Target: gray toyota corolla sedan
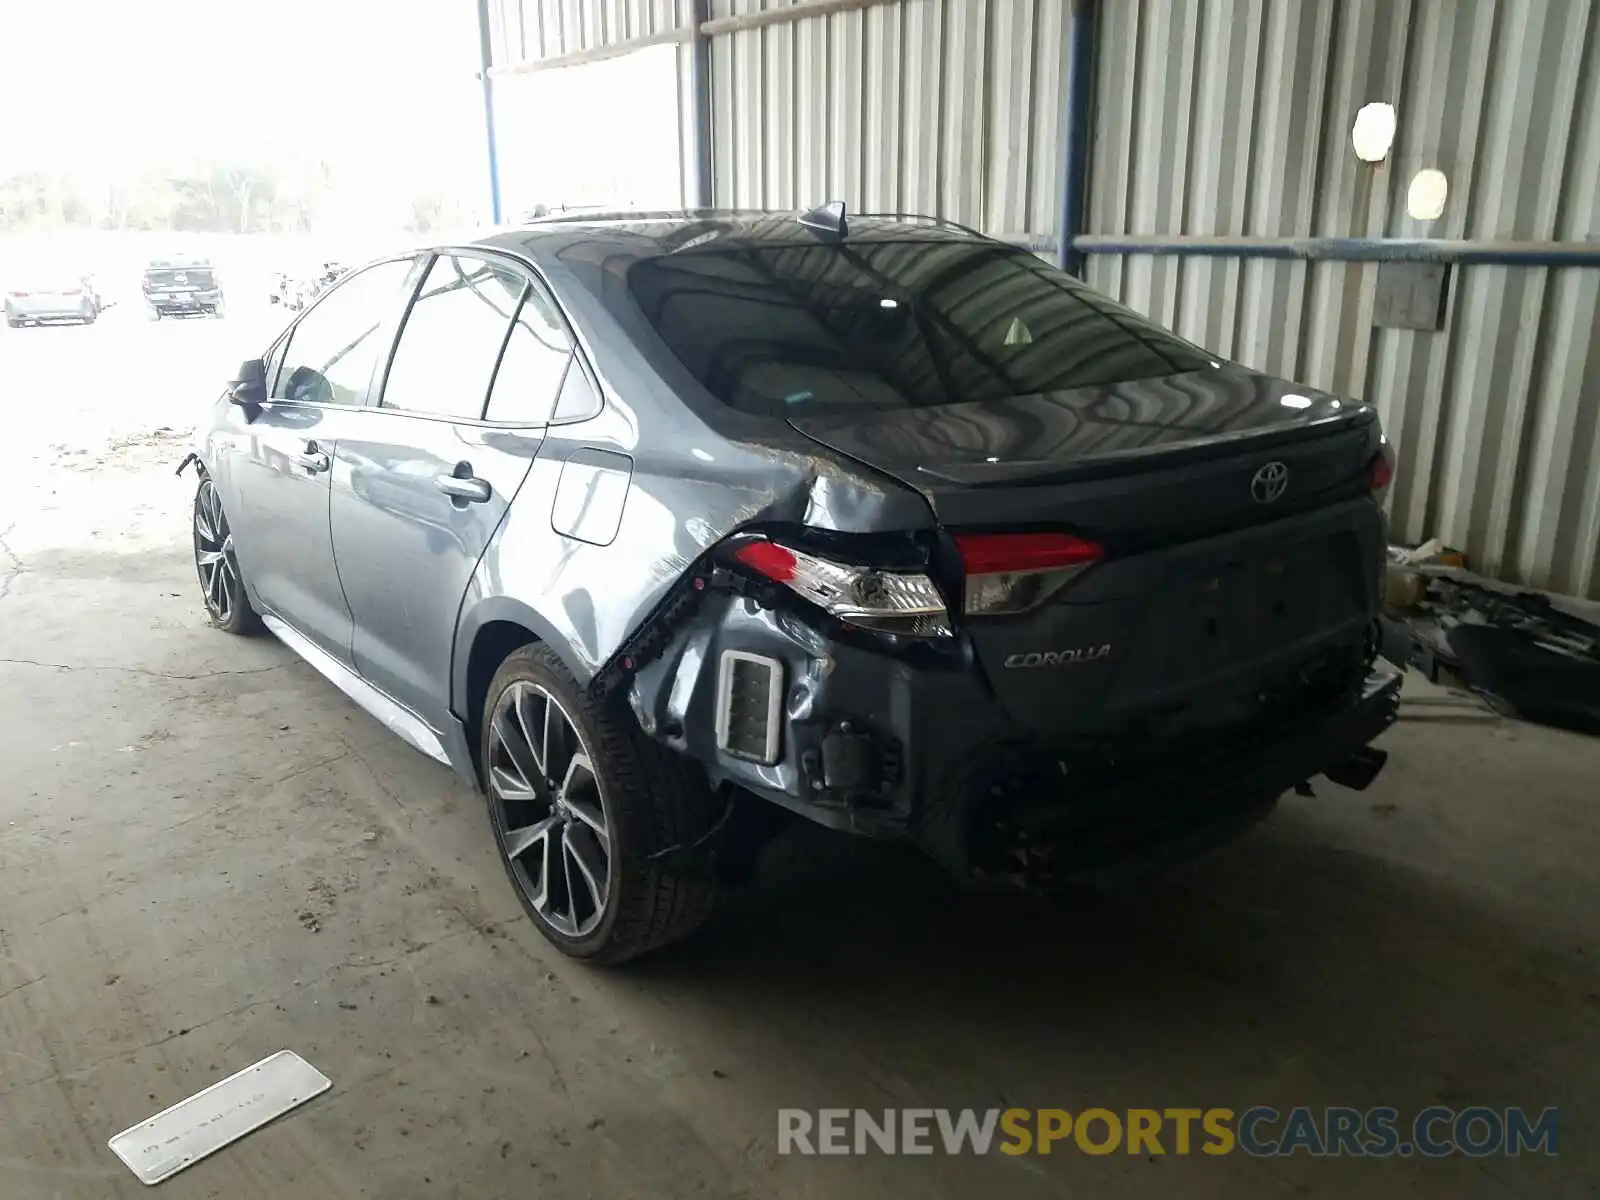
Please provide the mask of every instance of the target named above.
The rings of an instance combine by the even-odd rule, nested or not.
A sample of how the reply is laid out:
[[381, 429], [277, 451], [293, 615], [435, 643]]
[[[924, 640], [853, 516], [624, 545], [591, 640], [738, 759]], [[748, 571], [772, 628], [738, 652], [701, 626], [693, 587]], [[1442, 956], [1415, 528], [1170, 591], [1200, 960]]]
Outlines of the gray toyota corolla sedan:
[[1369, 743], [1394, 720], [1399, 676], [1378, 659], [1376, 623], [1386, 533], [1380, 504], [1394, 463], [1372, 408], [1221, 362], [1025, 252], [932, 219], [846, 216], [837, 204], [805, 215], [704, 212], [563, 218], [379, 261], [348, 273], [242, 370], [200, 428], [193, 545], [206, 608], [222, 630], [269, 629], [396, 734], [486, 792], [492, 833], [528, 913], [564, 953], [619, 962], [687, 933], [783, 823], [798, 817], [861, 836], [912, 840], [961, 877], [1040, 884], [1168, 860], [1240, 831], [1314, 776], [1364, 788], [1384, 763]]

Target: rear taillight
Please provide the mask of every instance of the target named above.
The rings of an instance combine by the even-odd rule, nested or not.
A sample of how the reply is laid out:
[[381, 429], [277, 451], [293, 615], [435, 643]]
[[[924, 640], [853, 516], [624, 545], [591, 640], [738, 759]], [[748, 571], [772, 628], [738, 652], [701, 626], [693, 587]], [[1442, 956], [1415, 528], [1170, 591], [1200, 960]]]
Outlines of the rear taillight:
[[29, 292], [17, 290], [13, 290], [6, 293], [7, 297], [13, 299], [22, 299], [27, 298]]
[[882, 633], [916, 637], [949, 637], [954, 634], [944, 600], [930, 577], [923, 573], [880, 569], [837, 562], [764, 539], [745, 542], [736, 549], [733, 556], [746, 567], [769, 580], [782, 585], [849, 625]]
[[81, 288], [73, 288], [63, 289], [62, 294], [68, 296], [76, 296], [81, 295]]
[[964, 611], [967, 615], [1002, 615], [1026, 611], [1049, 599], [1076, 576], [1106, 556], [1103, 547], [1092, 541], [1065, 533], [1014, 533], [1006, 534], [962, 534], [954, 538], [966, 575]]
[[1395, 464], [1395, 454], [1392, 446], [1386, 440], [1370, 461], [1368, 467], [1368, 481], [1370, 489], [1382, 504], [1394, 476]]

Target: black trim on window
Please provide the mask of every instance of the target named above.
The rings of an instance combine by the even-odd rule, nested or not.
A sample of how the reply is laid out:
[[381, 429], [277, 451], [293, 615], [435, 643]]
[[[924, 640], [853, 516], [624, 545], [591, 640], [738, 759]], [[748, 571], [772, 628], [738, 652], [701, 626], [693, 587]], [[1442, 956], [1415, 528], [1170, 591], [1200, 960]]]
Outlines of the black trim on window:
[[[273, 349], [283, 348], [285, 360], [301, 324], [328, 299], [352, 280], [388, 263], [419, 259], [428, 252], [414, 251], [408, 253], [390, 254], [370, 261], [348, 271], [330, 286], [316, 296], [309, 306], [297, 314], [273, 345]], [[346, 412], [360, 411], [372, 407], [372, 382], [375, 376], [370, 376], [363, 402], [359, 404], [326, 404], [318, 401], [296, 400], [275, 396], [276, 374], [281, 371], [283, 359], [280, 359], [277, 370], [268, 384], [268, 405], [289, 404], [307, 407], [335, 409]], [[383, 363], [386, 371], [388, 358], [393, 354], [393, 333], [391, 339], [388, 357], [379, 352], [377, 362]], [[412, 279], [408, 278], [408, 286], [413, 294], [421, 277]], [[405, 286], [401, 288], [400, 296], [406, 296]]]

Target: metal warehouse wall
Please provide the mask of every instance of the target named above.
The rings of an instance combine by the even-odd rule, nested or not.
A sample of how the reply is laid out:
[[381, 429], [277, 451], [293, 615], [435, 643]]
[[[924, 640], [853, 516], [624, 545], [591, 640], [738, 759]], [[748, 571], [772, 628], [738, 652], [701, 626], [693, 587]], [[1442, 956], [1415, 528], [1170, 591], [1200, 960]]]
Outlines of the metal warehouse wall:
[[[1398, 538], [1438, 536], [1466, 550], [1483, 571], [1600, 598], [1600, 257], [1575, 266], [1454, 265], [1445, 329], [1432, 333], [1373, 328], [1377, 262], [1406, 248], [1380, 239], [1442, 239], [1476, 248], [1600, 242], [1600, 0], [768, 0], [486, 0], [497, 87], [524, 70], [570, 67], [650, 43], [677, 45], [683, 201], [784, 208], [843, 198], [853, 210], [929, 212], [1046, 249], [1061, 236], [1063, 117], [1071, 14], [1094, 13], [1094, 98], [1084, 227], [1065, 230], [1095, 285], [1224, 356], [1378, 404], [1401, 454], [1392, 508]], [[1378, 171], [1357, 162], [1348, 135], [1357, 108], [1376, 99], [1395, 104], [1400, 122], [1392, 158]], [[1452, 192], [1441, 220], [1420, 224], [1405, 215], [1405, 187], [1421, 166], [1445, 171]], [[1311, 238], [1365, 239], [1360, 254], [1303, 244]], [[1194, 245], [1195, 237], [1245, 240], [1226, 255]], [[710, 155], [699, 156], [699, 128], [710, 127]]]
[[684, 160], [682, 190], [686, 200], [694, 198], [693, 37], [698, 17], [709, 30], [714, 203], [724, 206], [788, 208], [842, 198], [853, 211], [930, 213], [1042, 245], [1057, 236], [1066, 0], [830, 0], [817, 15], [782, 14], [786, 18], [742, 28], [777, 10], [807, 7], [803, 0], [490, 0], [493, 62], [502, 72], [565, 60], [578, 66], [615, 48], [658, 42], [679, 43]]
[[[717, 203], [785, 208], [841, 198], [855, 210], [935, 214], [992, 232], [1048, 238], [1057, 232], [1065, 0], [905, 0], [714, 37], [711, 62]], [[716, 0], [714, 16], [731, 17], [788, 6], [787, 0]]]
[[[1194, 234], [1257, 237], [1437, 238], [1582, 242], [1600, 237], [1600, 0], [1111, 0], [1101, 6], [1089, 232], [1099, 234]], [[1092, 255], [1090, 282], [1224, 356], [1376, 403], [1402, 456], [1391, 508], [1397, 537], [1439, 536], [1468, 552], [1479, 568], [1570, 593], [1600, 597], [1600, 271], [1590, 267], [1456, 266], [1444, 332], [1372, 328], [1377, 263]], [[1399, 121], [1393, 157], [1376, 173], [1354, 158], [1348, 133], [1357, 108], [1373, 99], [1394, 103]], [[1405, 188], [1421, 167], [1438, 167], [1449, 176], [1451, 195], [1441, 220], [1424, 224], [1406, 216]]]

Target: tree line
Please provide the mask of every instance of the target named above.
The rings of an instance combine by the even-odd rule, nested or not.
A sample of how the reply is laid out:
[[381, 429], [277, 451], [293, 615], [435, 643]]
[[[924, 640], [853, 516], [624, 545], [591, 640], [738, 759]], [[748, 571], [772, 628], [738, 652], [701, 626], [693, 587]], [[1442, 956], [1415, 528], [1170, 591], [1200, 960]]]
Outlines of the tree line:
[[[303, 233], [317, 230], [320, 216], [338, 199], [340, 174], [327, 161], [292, 167], [236, 162], [210, 162], [182, 169], [153, 169], [130, 179], [92, 180], [69, 173], [32, 171], [0, 178], [0, 232], [13, 233], [70, 229], [239, 233]], [[401, 198], [394, 218], [407, 228], [420, 232], [461, 222], [467, 217], [459, 200], [443, 192]]]

